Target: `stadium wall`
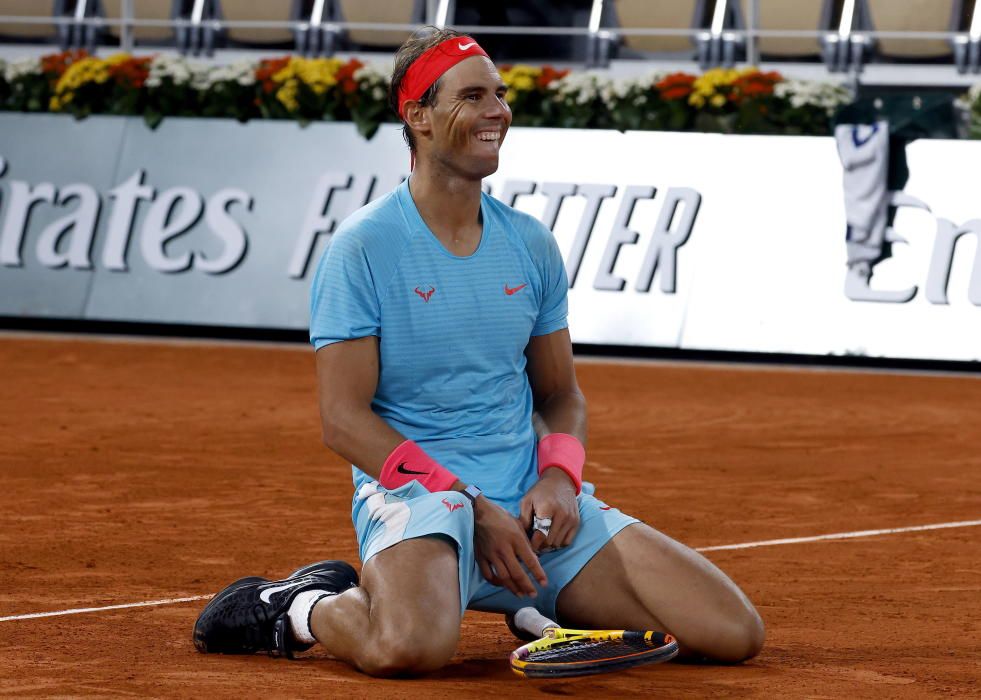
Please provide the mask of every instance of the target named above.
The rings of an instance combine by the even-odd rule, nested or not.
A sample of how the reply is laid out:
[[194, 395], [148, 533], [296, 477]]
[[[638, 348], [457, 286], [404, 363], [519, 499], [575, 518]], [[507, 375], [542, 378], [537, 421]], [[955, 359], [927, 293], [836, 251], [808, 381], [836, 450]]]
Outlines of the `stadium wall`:
[[[570, 325], [575, 343], [712, 351], [973, 361], [981, 359], [981, 254], [981, 205], [969, 164], [981, 158], [981, 143], [934, 140], [914, 141], [907, 149], [911, 175], [903, 193], [892, 195], [899, 209], [891, 228], [906, 241], [874, 269], [872, 288], [896, 292], [894, 301], [862, 301], [846, 289], [845, 211], [841, 168], [833, 138], [513, 128], [507, 138], [500, 171], [485, 183], [493, 195], [542, 219], [555, 232], [570, 275]], [[169, 118], [153, 132], [139, 118], [95, 117], [80, 121], [56, 115], [0, 114], [0, 316], [16, 319], [58, 319], [303, 330], [308, 322], [308, 292], [315, 264], [336, 224], [360, 205], [390, 190], [409, 172], [408, 158], [399, 127], [386, 125], [368, 142], [348, 123], [297, 124]]]

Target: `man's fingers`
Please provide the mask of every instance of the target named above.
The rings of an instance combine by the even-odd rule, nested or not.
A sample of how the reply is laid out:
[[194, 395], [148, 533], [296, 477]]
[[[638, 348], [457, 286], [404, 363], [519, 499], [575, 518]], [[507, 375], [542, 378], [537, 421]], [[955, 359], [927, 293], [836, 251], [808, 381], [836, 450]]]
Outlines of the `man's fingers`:
[[482, 558], [478, 558], [478, 565], [482, 575], [489, 582], [496, 584], [496, 576], [490, 563], [486, 559]]
[[[518, 560], [513, 553], [509, 553], [502, 556], [502, 561], [507, 570], [510, 579], [515, 588], [507, 587], [519, 595], [523, 594], [535, 596], [537, 592], [531, 580], [521, 566]], [[532, 556], [532, 559], [538, 560]]]
[[[547, 586], [547, 577], [538, 558], [528, 542], [523, 542], [516, 548], [515, 552], [534, 577], [542, 587]], [[524, 578], [528, 580], [528, 584], [532, 585], [525, 574]]]
[[503, 559], [495, 559], [490, 561], [491, 567], [495, 574], [493, 579], [488, 579], [491, 583], [505, 588], [516, 595], [521, 596], [522, 592], [511, 578], [509, 570]]
[[526, 533], [531, 529], [534, 511], [534, 507], [530, 498], [526, 497], [521, 500], [520, 505], [519, 518], [523, 529]]
[[544, 545], [546, 547], [546, 536], [539, 530], [535, 530], [532, 534], [530, 542], [530, 545], [533, 551], [537, 553], [541, 551]]

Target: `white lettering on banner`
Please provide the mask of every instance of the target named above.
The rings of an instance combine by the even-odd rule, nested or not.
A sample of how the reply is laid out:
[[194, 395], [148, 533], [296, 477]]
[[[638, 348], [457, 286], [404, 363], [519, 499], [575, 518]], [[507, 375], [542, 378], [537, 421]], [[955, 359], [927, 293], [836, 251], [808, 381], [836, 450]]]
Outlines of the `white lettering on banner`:
[[[213, 194], [206, 203], [197, 191], [189, 187], [177, 187], [165, 190], [158, 199], [154, 188], [144, 184], [146, 170], [138, 169], [125, 181], [107, 193], [112, 203], [101, 251], [101, 263], [104, 268], [115, 271], [128, 271], [127, 255], [133, 228], [140, 202], [152, 202], [140, 230], [140, 250], [145, 261], [152, 269], [167, 273], [181, 272], [193, 268], [209, 274], [223, 274], [236, 268], [246, 256], [248, 241], [245, 229], [228, 211], [236, 203], [251, 212], [253, 197], [242, 189], [224, 188]], [[85, 183], [71, 183], [58, 188], [48, 181], [32, 186], [26, 182], [13, 180], [8, 183], [8, 192], [0, 198], [2, 225], [0, 229], [0, 264], [10, 267], [24, 267], [22, 256], [25, 238], [30, 230], [31, 216], [37, 205], [44, 203], [62, 207], [78, 200], [76, 209], [46, 225], [39, 235], [35, 249], [37, 261], [45, 267], [55, 269], [67, 267], [82, 270], [93, 269], [92, 252], [103, 201], [96, 189]], [[177, 256], [169, 256], [166, 251], [168, 244], [195, 228], [203, 216], [210, 231], [221, 241], [223, 248], [215, 257], [208, 257], [202, 252], [185, 252]], [[0, 178], [6, 173], [7, 161], [0, 156]]]
[[[935, 217], [936, 231], [929, 263], [925, 288], [925, 297], [931, 305], [949, 305], [947, 290], [958, 242], [965, 234], [974, 234], [978, 243], [968, 291], [968, 299], [972, 305], [981, 306], [981, 220], [973, 219], [960, 226], [943, 217]], [[853, 277], [846, 282], [845, 291], [847, 297], [853, 301], [905, 304], [910, 302], [915, 298], [919, 288], [916, 284], [902, 290], [889, 290], [871, 289], [867, 278], [858, 282]], [[890, 201], [897, 211], [907, 207], [921, 210], [928, 213], [932, 212], [931, 207], [915, 197], [901, 192], [894, 192]], [[891, 225], [887, 230], [887, 240], [893, 243], [906, 243], [905, 239], [894, 231]]]
[[321, 234], [331, 235], [340, 219], [331, 217], [328, 212], [335, 190], [350, 188], [354, 179], [353, 175], [336, 172], [327, 172], [320, 177], [314, 189], [314, 196], [310, 201], [300, 234], [300, 238], [295, 248], [289, 267], [288, 273], [290, 277], [297, 279], [304, 277], [316, 242]]
[[251, 212], [253, 200], [249, 194], [239, 189], [228, 188], [215, 193], [208, 201], [205, 210], [205, 219], [210, 229], [223, 241], [225, 248], [223, 254], [213, 260], [206, 259], [203, 254], [198, 255], [195, 264], [196, 269], [212, 274], [225, 273], [235, 268], [246, 256], [248, 242], [244, 230], [228, 212], [228, 207], [235, 202], [242, 205]]
[[541, 218], [541, 222], [550, 230], [554, 230], [555, 226], [562, 203], [567, 196], [571, 196], [576, 193], [577, 187], [576, 183], [564, 182], [544, 182], [539, 190], [542, 195], [546, 197], [546, 207]]
[[[383, 179], [380, 175], [357, 175], [333, 171], [322, 174], [314, 188], [314, 194], [308, 206], [298, 241], [294, 249], [288, 269], [289, 276], [294, 279], [301, 279], [305, 277], [318, 240], [323, 235], [329, 239], [341, 221], [361, 207], [370, 202], [376, 194], [384, 194], [405, 178], [401, 177], [389, 187], [379, 186]], [[349, 194], [339, 205], [334, 195], [338, 190], [347, 190]]]
[[189, 187], [175, 187], [165, 191], [153, 203], [143, 223], [141, 234], [141, 251], [147, 264], [158, 271], [172, 273], [189, 269], [192, 263], [193, 255], [188, 251], [176, 258], [167, 257], [165, 246], [174, 239], [186, 232], [198, 222], [203, 210], [202, 196]]
[[[63, 205], [74, 199], [79, 199], [79, 206], [74, 212], [51, 223], [42, 232], [38, 241], [36, 253], [38, 261], [49, 268], [58, 268], [68, 265], [76, 269], [92, 269], [90, 255], [101, 204], [101, 200], [96, 190], [87, 184], [75, 183], [62, 188], [56, 202]], [[66, 252], [59, 252], [64, 236], [72, 236]]]
[[937, 218], [937, 231], [926, 284], [926, 298], [931, 304], [948, 305], [947, 290], [957, 242], [965, 234], [975, 234], [977, 246], [968, 292], [969, 301], [976, 306], [981, 306], [981, 219], [973, 219], [959, 227], [947, 219]]
[[506, 180], [498, 197], [498, 199], [509, 206], [514, 207], [518, 196], [534, 194], [536, 187], [536, 182], [528, 180]]
[[[677, 251], [688, 239], [693, 229], [701, 199], [699, 192], [689, 188], [669, 188], [657, 222], [649, 243], [635, 286], [637, 292], [649, 292], [656, 270], [662, 269], [660, 289], [664, 294], [676, 293]], [[565, 262], [570, 288], [574, 286], [603, 201], [616, 196], [617, 186], [609, 184], [581, 184], [565, 182], [544, 182], [539, 189], [536, 182], [527, 180], [505, 180], [498, 199], [513, 207], [519, 197], [539, 193], [547, 199], [540, 221], [553, 231], [564, 201], [570, 196], [581, 195], [587, 200], [577, 230]], [[616, 222], [610, 233], [600, 266], [594, 280], [593, 288], [602, 291], [623, 291], [626, 281], [612, 275], [622, 245], [635, 245], [640, 234], [628, 228], [636, 201], [643, 199], [654, 199], [657, 188], [632, 186], [626, 188]], [[678, 215], [679, 204], [684, 205]]]
[[617, 188], [613, 185], [601, 184], [585, 184], [576, 186], [576, 194], [586, 198], [585, 205], [566, 264], [567, 271], [570, 287], [574, 287], [590, 236], [594, 228], [599, 212], [604, 200], [615, 196]]
[[143, 185], [145, 170], [139, 169], [131, 177], [107, 193], [115, 201], [109, 221], [102, 257], [103, 265], [110, 270], [127, 271], [126, 257], [133, 221], [140, 201], [152, 201], [155, 195], [154, 188]]
[[[689, 239], [701, 201], [701, 194], [690, 188], [670, 188], [667, 192], [665, 202], [662, 206], [656, 225], [637, 279], [635, 289], [639, 292], [648, 292], [659, 265], [663, 262], [660, 289], [664, 293], [676, 293], [678, 249]], [[683, 205], [680, 216], [678, 214], [678, 205]]]
[[27, 182], [11, 181], [4, 224], [0, 237], [0, 264], [16, 267], [22, 266], [21, 253], [25, 233], [29, 220], [31, 211], [35, 204], [42, 202], [54, 203], [57, 192], [53, 184], [44, 182], [32, 188]]

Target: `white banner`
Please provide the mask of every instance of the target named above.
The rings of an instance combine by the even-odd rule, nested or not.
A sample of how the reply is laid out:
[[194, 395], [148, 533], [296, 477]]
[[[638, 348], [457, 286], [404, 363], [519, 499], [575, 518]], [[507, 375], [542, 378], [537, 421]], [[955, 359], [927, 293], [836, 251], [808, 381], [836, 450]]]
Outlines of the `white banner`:
[[[891, 195], [898, 211], [890, 231], [907, 242], [894, 244], [891, 256], [874, 266], [869, 293], [846, 292], [845, 215], [841, 167], [832, 138], [586, 131], [512, 128], [503, 149], [501, 170], [486, 182], [493, 195], [539, 217], [554, 230], [570, 275], [570, 326], [575, 342], [694, 349], [959, 360], [981, 359], [981, 266], [976, 261], [981, 205], [966, 164], [981, 156], [981, 142], [916, 141], [907, 149], [911, 176], [903, 192]], [[78, 122], [59, 115], [0, 115], [0, 315], [297, 329], [306, 327], [309, 285], [314, 265], [336, 224], [360, 205], [392, 188], [407, 172], [408, 160], [398, 127], [386, 127], [367, 143], [347, 124], [314, 124], [305, 129], [289, 123], [170, 119], [152, 133], [137, 119], [100, 117]], [[895, 301], [861, 301], [891, 291]]]

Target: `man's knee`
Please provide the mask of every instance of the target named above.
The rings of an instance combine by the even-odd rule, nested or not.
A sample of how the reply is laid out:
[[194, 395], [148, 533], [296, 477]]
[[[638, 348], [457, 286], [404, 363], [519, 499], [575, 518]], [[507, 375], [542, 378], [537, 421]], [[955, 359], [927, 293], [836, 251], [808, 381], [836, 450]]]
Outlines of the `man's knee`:
[[762, 649], [765, 639], [765, 626], [758, 613], [752, 607], [737, 618], [721, 621], [715, 635], [697, 650], [713, 661], [725, 663], [739, 663], [750, 659], [758, 655]]
[[364, 654], [358, 664], [361, 671], [373, 676], [384, 677], [421, 674], [437, 670], [447, 664], [455, 652], [459, 637], [459, 629], [452, 633], [435, 633], [431, 630], [420, 630], [414, 634], [404, 632], [379, 637], [364, 650]]

